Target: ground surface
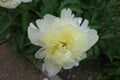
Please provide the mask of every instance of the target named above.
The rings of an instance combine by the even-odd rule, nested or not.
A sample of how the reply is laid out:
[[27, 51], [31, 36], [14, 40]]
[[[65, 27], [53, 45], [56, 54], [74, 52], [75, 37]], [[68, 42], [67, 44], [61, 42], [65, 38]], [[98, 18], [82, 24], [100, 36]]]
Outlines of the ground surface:
[[42, 80], [42, 78], [43, 78], [41, 74], [36, 73], [35, 71], [28, 67], [25, 67], [24, 63], [23, 62], [17, 55], [13, 54], [11, 50], [6, 43], [2, 44], [0, 46], [0, 80]]

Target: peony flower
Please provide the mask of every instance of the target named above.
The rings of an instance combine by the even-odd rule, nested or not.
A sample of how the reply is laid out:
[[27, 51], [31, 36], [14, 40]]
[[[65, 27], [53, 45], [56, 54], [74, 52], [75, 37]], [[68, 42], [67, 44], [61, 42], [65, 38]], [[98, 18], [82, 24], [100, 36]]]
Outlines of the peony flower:
[[49, 76], [53, 76], [57, 74], [61, 69], [62, 68], [66, 69], [70, 69], [75, 66], [78, 66], [80, 61], [87, 57], [85, 52], [89, 49], [97, 42], [98, 38], [97, 31], [88, 27], [88, 20], [83, 20], [81, 17], [75, 18], [70, 9], [63, 9], [61, 13], [61, 17], [60, 18], [58, 17], [52, 16], [54, 15], [46, 14], [44, 17], [44, 19], [40, 19], [36, 20], [37, 28], [34, 24], [30, 23], [30, 25], [28, 28], [28, 36], [31, 42], [36, 45], [43, 47], [35, 53], [35, 57], [41, 59], [39, 58], [43, 58], [44, 60], [44, 62], [42, 66], [43, 71], [45, 70], [47, 71]]
[[32, 1], [33, 0], [0, 0], [0, 6], [7, 8], [12, 8], [10, 9], [14, 8], [18, 7], [17, 6], [21, 4], [21, 2], [25, 2], [24, 3]]

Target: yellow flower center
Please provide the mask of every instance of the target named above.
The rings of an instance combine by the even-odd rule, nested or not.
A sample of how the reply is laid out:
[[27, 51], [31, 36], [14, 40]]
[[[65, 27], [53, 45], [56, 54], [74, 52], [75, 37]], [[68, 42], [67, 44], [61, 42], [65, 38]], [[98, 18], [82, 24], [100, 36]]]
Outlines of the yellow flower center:
[[61, 42], [62, 46], [62, 47], [66, 47], [67, 45], [67, 43], [66, 42]]
[[45, 48], [47, 51], [48, 52], [45, 59], [48, 60], [50, 60], [54, 63], [52, 64], [59, 65], [65, 65], [69, 64], [71, 60], [78, 59], [81, 54], [82, 56], [82, 53], [86, 50], [87, 46], [86, 38], [82, 31], [80, 30], [81, 29], [69, 23], [62, 21], [58, 21], [60, 22], [56, 22], [49, 27], [47, 27], [44, 33], [41, 37], [40, 40], [41, 41], [45, 44]]

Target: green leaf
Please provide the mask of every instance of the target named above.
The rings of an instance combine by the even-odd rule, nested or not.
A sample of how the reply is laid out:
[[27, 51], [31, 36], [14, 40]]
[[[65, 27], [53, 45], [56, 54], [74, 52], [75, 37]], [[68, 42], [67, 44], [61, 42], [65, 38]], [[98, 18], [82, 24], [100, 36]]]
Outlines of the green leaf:
[[6, 30], [2, 33], [0, 35], [0, 41], [4, 39], [5, 39], [8, 34], [10, 30], [8, 29]]
[[20, 40], [19, 38], [18, 43], [19, 41], [18, 45], [20, 50], [24, 48], [24, 39], [25, 39], [24, 35], [19, 35]]
[[5, 37], [9, 31], [10, 30], [8, 30], [12, 22], [10, 19], [10, 18], [6, 12], [0, 12], [0, 39], [1, 41], [4, 37], [5, 39]]
[[79, 2], [79, 0], [64, 0], [63, 2], [63, 6], [70, 4], [80, 3]]
[[42, 0], [43, 4], [41, 8], [41, 12], [43, 15], [48, 14], [46, 13], [52, 14], [56, 11], [58, 3], [57, 4], [57, 0]]
[[5, 38], [5, 35], [6, 37], [8, 31], [8, 34], [12, 26], [13, 22], [16, 23], [14, 21], [18, 14], [16, 12], [13, 16], [13, 11], [11, 10], [10, 12], [9, 10], [7, 11], [0, 12], [0, 33], [1, 39], [0, 40], [4, 38]]
[[101, 39], [107, 39], [115, 37], [116, 36], [112, 34], [108, 34], [103, 36], [102, 35]]
[[87, 51], [87, 57], [92, 57], [94, 55], [94, 51], [92, 47], [91, 49]]
[[41, 1], [39, 0], [32, 0], [32, 2], [34, 5], [35, 6]]
[[81, 13], [83, 12], [79, 5], [74, 4], [72, 5], [68, 5], [63, 7], [69, 8], [73, 11], [74, 11], [80, 14]]
[[22, 26], [21, 24], [24, 34], [26, 32], [28, 27], [31, 20], [31, 16], [30, 15], [26, 10], [23, 14], [22, 12], [22, 17], [21, 22], [22, 20]]
[[28, 54], [36, 52], [39, 48], [40, 50], [40, 47], [33, 45], [29, 45], [31, 46], [26, 47], [24, 51], [24, 53], [27, 53]]
[[99, 48], [97, 44], [93, 47], [94, 49], [94, 53], [96, 57], [98, 57], [100, 53], [101, 53]]
[[90, 77], [86, 80], [93, 80], [93, 77], [92, 76], [88, 76]]

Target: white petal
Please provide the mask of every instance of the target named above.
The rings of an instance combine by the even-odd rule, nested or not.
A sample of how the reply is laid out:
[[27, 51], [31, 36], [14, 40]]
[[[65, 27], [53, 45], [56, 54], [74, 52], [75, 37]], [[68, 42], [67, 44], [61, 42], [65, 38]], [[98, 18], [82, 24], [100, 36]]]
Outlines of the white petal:
[[39, 28], [41, 32], [45, 32], [44, 31], [46, 28], [51, 26], [53, 24], [51, 23], [55, 23], [54, 22], [56, 18], [56, 17], [53, 16], [49, 14], [46, 14], [44, 17], [44, 19], [40, 19], [36, 20], [36, 23]]
[[57, 74], [61, 69], [61, 67], [58, 67], [49, 62], [44, 62], [46, 63], [43, 63], [42, 67], [43, 71], [46, 70], [47, 71], [49, 76], [53, 76]]
[[45, 57], [46, 53], [46, 50], [43, 48], [39, 49], [35, 54], [35, 58], [36, 58], [40, 59], [41, 57], [41, 59]]
[[64, 69], [70, 69], [75, 65], [73, 64], [69, 64], [71, 65], [63, 66]]
[[44, 19], [46, 23], [45, 22], [46, 27], [49, 26], [49, 27], [56, 21], [57, 17], [54, 16], [49, 14], [46, 14], [44, 17]]
[[44, 46], [43, 45], [40, 41], [40, 31], [31, 23], [29, 27], [28, 28], [28, 36], [31, 42], [36, 45], [40, 46]]
[[0, 1], [0, 6], [7, 8], [8, 8], [12, 9], [17, 7], [21, 2], [22, 1], [18, 0], [13, 1], [15, 0], [11, 0], [7, 2], [5, 2], [5, 3]]
[[78, 66], [79, 64], [79, 62], [75, 61], [74, 62], [68, 65], [63, 66], [64, 69], [70, 69], [74, 67], [74, 66]]
[[76, 18], [76, 20], [78, 23], [80, 25], [82, 21], [82, 18], [80, 17], [78, 18]]
[[44, 31], [46, 26], [45, 25], [45, 21], [43, 19], [39, 19], [35, 21], [37, 22], [36, 23], [40, 30], [40, 32], [43, 32]]
[[80, 56], [80, 60], [78, 61], [80, 61], [86, 58], [88, 56], [86, 55], [88, 54], [84, 53]]
[[88, 25], [89, 21], [85, 19], [81, 25], [81, 29], [82, 28], [86, 29]]
[[79, 65], [79, 61], [80, 61], [86, 58], [87, 57], [86, 53], [84, 53], [80, 56], [79, 60], [77, 60], [70, 64], [62, 67], [65, 69], [70, 69], [74, 67], [74, 66], [78, 66]]
[[44, 17], [44, 19], [45, 19], [51, 22], [55, 20], [57, 18], [55, 16], [48, 14], [47, 13]]
[[94, 45], [98, 40], [99, 36], [98, 38], [97, 31], [93, 29], [90, 29], [87, 34], [88, 34], [87, 38], [88, 36], [88, 49]]
[[33, 0], [20, 0], [25, 3], [27, 2], [31, 2]]
[[48, 78], [44, 78], [43, 80], [50, 80]]
[[36, 30], [38, 30], [34, 24], [32, 23], [30, 23], [30, 27]]
[[72, 54], [70, 51], [67, 51], [64, 56], [63, 61], [66, 61], [71, 58]]
[[68, 20], [71, 19], [69, 20], [73, 19], [74, 15], [72, 13], [71, 9], [67, 8], [69, 9], [63, 9], [61, 13], [61, 19], [66, 19]]

